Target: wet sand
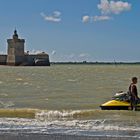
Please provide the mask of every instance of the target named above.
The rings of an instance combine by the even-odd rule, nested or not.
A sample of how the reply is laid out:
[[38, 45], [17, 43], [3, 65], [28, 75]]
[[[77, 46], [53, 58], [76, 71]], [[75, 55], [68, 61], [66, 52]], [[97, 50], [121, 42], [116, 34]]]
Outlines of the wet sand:
[[48, 135], [32, 134], [24, 134], [26, 135], [22, 134], [0, 134], [0, 140], [139, 140], [140, 138], [132, 137], [121, 137], [117, 136], [119, 137], [107, 136], [90, 136], [92, 137], [88, 136], [82, 136], [68, 135], [54, 134], [56, 135], [52, 134], [54, 135], [48, 134], [50, 135], [46, 134]]

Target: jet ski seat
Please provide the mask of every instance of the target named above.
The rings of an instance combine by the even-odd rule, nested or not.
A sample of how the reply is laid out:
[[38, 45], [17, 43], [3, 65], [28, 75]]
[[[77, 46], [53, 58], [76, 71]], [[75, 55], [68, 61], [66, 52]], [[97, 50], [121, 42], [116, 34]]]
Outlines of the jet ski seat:
[[125, 101], [130, 102], [130, 96], [128, 92], [124, 92], [122, 91], [117, 93], [111, 98], [114, 100], [121, 101]]

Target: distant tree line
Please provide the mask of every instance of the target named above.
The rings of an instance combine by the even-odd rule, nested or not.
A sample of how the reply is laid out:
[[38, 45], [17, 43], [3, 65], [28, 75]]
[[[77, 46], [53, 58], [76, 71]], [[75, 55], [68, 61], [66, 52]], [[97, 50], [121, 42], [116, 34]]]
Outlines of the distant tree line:
[[113, 65], [126, 64], [132, 64], [137, 65], [135, 64], [140, 64], [140, 62], [99, 62], [95, 61], [97, 62], [91, 62], [83, 61], [81, 62], [51, 62], [51, 64], [104, 64]]

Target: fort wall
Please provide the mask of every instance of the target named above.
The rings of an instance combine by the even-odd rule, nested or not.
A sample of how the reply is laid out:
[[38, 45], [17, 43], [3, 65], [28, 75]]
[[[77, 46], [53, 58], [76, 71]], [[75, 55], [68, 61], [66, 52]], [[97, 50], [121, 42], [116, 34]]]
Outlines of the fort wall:
[[0, 55], [0, 65], [6, 65], [7, 55]]

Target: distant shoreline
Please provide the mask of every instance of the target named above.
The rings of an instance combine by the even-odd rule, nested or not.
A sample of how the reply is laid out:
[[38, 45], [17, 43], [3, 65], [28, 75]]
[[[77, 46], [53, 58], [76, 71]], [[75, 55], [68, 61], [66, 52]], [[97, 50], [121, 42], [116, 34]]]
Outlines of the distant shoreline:
[[83, 65], [81, 64], [86, 65], [140, 65], [140, 62], [88, 62], [84, 61], [82, 62], [51, 62], [51, 64], [61, 64], [59, 65], [68, 64], [79, 65]]

